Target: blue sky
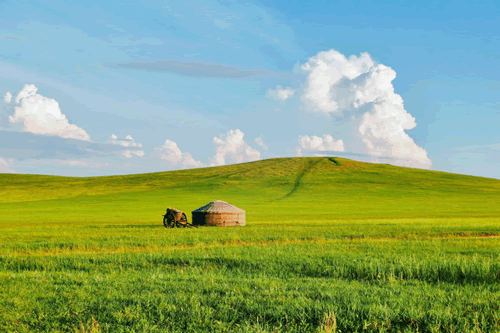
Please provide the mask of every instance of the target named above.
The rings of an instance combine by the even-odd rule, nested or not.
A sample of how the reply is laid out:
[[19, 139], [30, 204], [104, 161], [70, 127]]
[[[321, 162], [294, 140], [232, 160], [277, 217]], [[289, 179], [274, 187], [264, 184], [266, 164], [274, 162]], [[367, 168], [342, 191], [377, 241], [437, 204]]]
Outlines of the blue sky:
[[489, 177], [500, 178], [500, 80], [500, 39], [498, 25], [500, 5], [495, 1], [349, 2], [258, 1], [248, 2], [220, 1], [124, 1], [46, 2], [2, 1], [0, 7], [0, 95], [11, 94], [0, 101], [0, 172], [34, 173], [79, 176], [136, 173], [235, 163], [273, 157], [329, 155]]

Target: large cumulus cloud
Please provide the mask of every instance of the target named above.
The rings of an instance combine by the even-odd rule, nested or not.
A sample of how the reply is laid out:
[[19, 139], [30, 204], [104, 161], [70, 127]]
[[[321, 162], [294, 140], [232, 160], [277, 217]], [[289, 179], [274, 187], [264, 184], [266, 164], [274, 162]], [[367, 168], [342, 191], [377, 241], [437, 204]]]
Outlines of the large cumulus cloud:
[[296, 90], [293, 89], [289, 87], [282, 88], [284, 87], [281, 86], [279, 84], [275, 90], [271, 89], [270, 89], [266, 92], [266, 96], [269, 98], [277, 100], [284, 101], [290, 98], [295, 94]]
[[[26, 84], [16, 97], [14, 102], [18, 105], [14, 108], [15, 111], [13, 115], [8, 117], [11, 124], [21, 123], [23, 126], [21, 130], [30, 133], [76, 139], [90, 142], [90, 138], [86, 131], [74, 124], [70, 123], [65, 114], [63, 114], [57, 101], [53, 99], [45, 97], [37, 93], [37, 89], [35, 85]], [[3, 98], [6, 103], [11, 103], [13, 97], [8, 91]]]
[[308, 111], [327, 115], [334, 119], [350, 123], [353, 131], [347, 134], [357, 138], [362, 143], [361, 148], [352, 149], [372, 156], [391, 159], [395, 164], [427, 168], [431, 167], [431, 162], [425, 150], [417, 145], [405, 131], [412, 129], [416, 126], [415, 118], [405, 110], [402, 97], [395, 93], [392, 82], [396, 76], [396, 72], [388, 66], [375, 63], [368, 53], [363, 53], [358, 57], [353, 55], [348, 58], [336, 50], [328, 50], [310, 58], [300, 68], [306, 76], [301, 96], [301, 100]]

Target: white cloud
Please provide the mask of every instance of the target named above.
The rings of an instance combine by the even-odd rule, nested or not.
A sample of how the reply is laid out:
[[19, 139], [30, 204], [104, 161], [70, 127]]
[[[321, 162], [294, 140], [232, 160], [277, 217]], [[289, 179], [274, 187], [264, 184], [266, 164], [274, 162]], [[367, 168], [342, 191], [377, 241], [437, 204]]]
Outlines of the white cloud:
[[[233, 163], [239, 163], [253, 161], [260, 159], [260, 152], [250, 147], [243, 139], [244, 133], [238, 129], [231, 130], [224, 135], [220, 135], [219, 138], [215, 137], [213, 141], [216, 146], [216, 154], [210, 161], [209, 166], [216, 166], [225, 165], [226, 162]], [[183, 153], [175, 142], [167, 139], [162, 147], [155, 148], [155, 154], [160, 156], [161, 159], [169, 162], [170, 167], [193, 168], [206, 167], [207, 165], [194, 159], [190, 153]], [[263, 146], [268, 147], [263, 143], [262, 138], [257, 138], [255, 142], [261, 142]]]
[[128, 135], [124, 138], [126, 139], [117, 139], [119, 138], [115, 135], [113, 133], [108, 141], [108, 143], [110, 143], [120, 145], [126, 147], [137, 147], [141, 148], [142, 146], [142, 144], [141, 143], [137, 143], [131, 136], [132, 135]]
[[267, 151], [268, 149], [268, 147], [264, 142], [262, 138], [262, 134], [261, 136], [255, 139], [255, 142], [261, 147], [265, 150]]
[[10, 168], [13, 162], [13, 160], [11, 159], [6, 160], [2, 158], [0, 158], [0, 173], [15, 173], [15, 171]]
[[322, 113], [337, 119], [345, 120], [351, 123], [354, 132], [349, 134], [360, 140], [360, 153], [366, 153], [378, 157], [385, 157], [397, 160], [396, 164], [427, 168], [431, 167], [431, 162], [425, 150], [417, 145], [405, 131], [414, 128], [416, 124], [415, 120], [404, 108], [403, 100], [400, 95], [396, 94], [392, 82], [396, 76], [396, 72], [389, 67], [374, 62], [368, 53], [362, 53], [360, 57], [352, 56], [348, 58], [334, 50], [320, 52], [302, 65], [301, 69], [307, 76], [301, 98], [308, 111]]
[[243, 139], [244, 133], [238, 129], [234, 130], [230, 130], [226, 135], [222, 135], [218, 138], [214, 137], [214, 144], [217, 146], [215, 155], [211, 161], [210, 166], [226, 165], [226, 159], [229, 159], [233, 163], [239, 163], [253, 161], [260, 159], [260, 151], [251, 148]]
[[166, 140], [163, 146], [159, 148], [155, 148], [156, 153], [159, 154], [161, 159], [168, 161], [171, 167], [176, 167], [178, 166], [184, 169], [191, 168], [198, 168], [206, 166], [201, 162], [197, 161], [193, 158], [190, 153], [182, 153], [178, 147], [176, 143], [170, 140]]
[[279, 84], [275, 90], [270, 89], [266, 92], [266, 96], [269, 98], [277, 100], [284, 101], [289, 98], [293, 97], [295, 90], [289, 87], [283, 88]]
[[145, 155], [144, 151], [132, 150], [125, 150], [127, 151], [123, 151], [122, 154], [124, 156], [127, 158], [132, 158], [134, 155], [139, 157], [143, 157]]
[[[25, 85], [22, 90], [18, 94], [14, 102], [21, 105], [16, 107], [14, 115], [9, 117], [10, 123], [23, 123], [22, 131], [45, 135], [56, 136], [81, 140], [90, 141], [90, 137], [82, 128], [70, 123], [66, 117], [62, 112], [57, 101], [43, 96], [36, 93], [38, 89], [33, 85]], [[6, 99], [7, 95], [3, 98]]]
[[299, 146], [300, 144], [299, 150], [303, 149], [313, 151], [337, 151], [341, 152], [345, 151], [344, 146], [343, 140], [340, 139], [335, 141], [331, 135], [328, 134], [323, 136], [323, 138], [316, 136], [299, 136]]
[[12, 94], [9, 92], [7, 92], [4, 96], [4, 102], [9, 103], [11, 102], [12, 98]]
[[[142, 148], [142, 144], [137, 142], [129, 135], [126, 136], [125, 139], [118, 139], [117, 135], [111, 134], [110, 139], [109, 138], [108, 143], [119, 145], [124, 147], [137, 148]], [[145, 152], [141, 150], [126, 150], [121, 152], [122, 155], [127, 158], [131, 158], [135, 155], [136, 156], [141, 157], [145, 156]]]

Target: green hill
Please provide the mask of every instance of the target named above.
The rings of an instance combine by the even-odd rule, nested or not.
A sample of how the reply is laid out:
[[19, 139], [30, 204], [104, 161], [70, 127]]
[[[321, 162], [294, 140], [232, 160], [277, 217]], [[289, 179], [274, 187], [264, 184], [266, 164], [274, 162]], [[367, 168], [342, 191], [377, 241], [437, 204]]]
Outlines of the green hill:
[[248, 223], [271, 223], [277, 219], [281, 221], [303, 218], [313, 221], [317, 219], [364, 218], [465, 217], [491, 217], [500, 215], [500, 180], [491, 179], [385, 165], [365, 163], [339, 158], [343, 165], [339, 166], [326, 158], [281, 158], [213, 168], [121, 176], [78, 178], [48, 176], [0, 174], [0, 222], [17, 224], [22, 223], [36, 224], [67, 223], [159, 223], [160, 215], [168, 205], [189, 212], [210, 201], [218, 199], [230, 202], [246, 210]]
[[[500, 180], [384, 165], [318, 157], [314, 158], [280, 158], [227, 166], [189, 170], [121, 176], [79, 178], [32, 175], [0, 174], [0, 331], [13, 332], [427, 332], [500, 332], [500, 281]], [[163, 228], [162, 219], [166, 207], [172, 206], [188, 213], [212, 200], [225, 200], [247, 211], [245, 227], [170, 229]]]

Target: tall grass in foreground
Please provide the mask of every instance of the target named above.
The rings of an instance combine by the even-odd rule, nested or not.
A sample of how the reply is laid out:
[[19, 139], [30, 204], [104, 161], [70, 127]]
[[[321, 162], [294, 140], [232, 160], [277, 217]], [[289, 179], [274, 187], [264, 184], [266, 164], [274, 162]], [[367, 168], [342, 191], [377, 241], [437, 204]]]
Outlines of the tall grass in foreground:
[[484, 239], [372, 240], [342, 240], [318, 243], [312, 242], [242, 246], [224, 246], [184, 248], [164, 248], [158, 252], [133, 253], [35, 255], [3, 255], [0, 264], [2, 288], [0, 296], [0, 308], [7, 309], [0, 317], [4, 330], [27, 331], [72, 331], [82, 327], [104, 331], [191, 332], [209, 331], [224, 332], [315, 332], [329, 328], [333, 319], [327, 315], [334, 313], [337, 331], [348, 332], [381, 331], [404, 332], [494, 332], [500, 330], [500, 285], [499, 238]]

